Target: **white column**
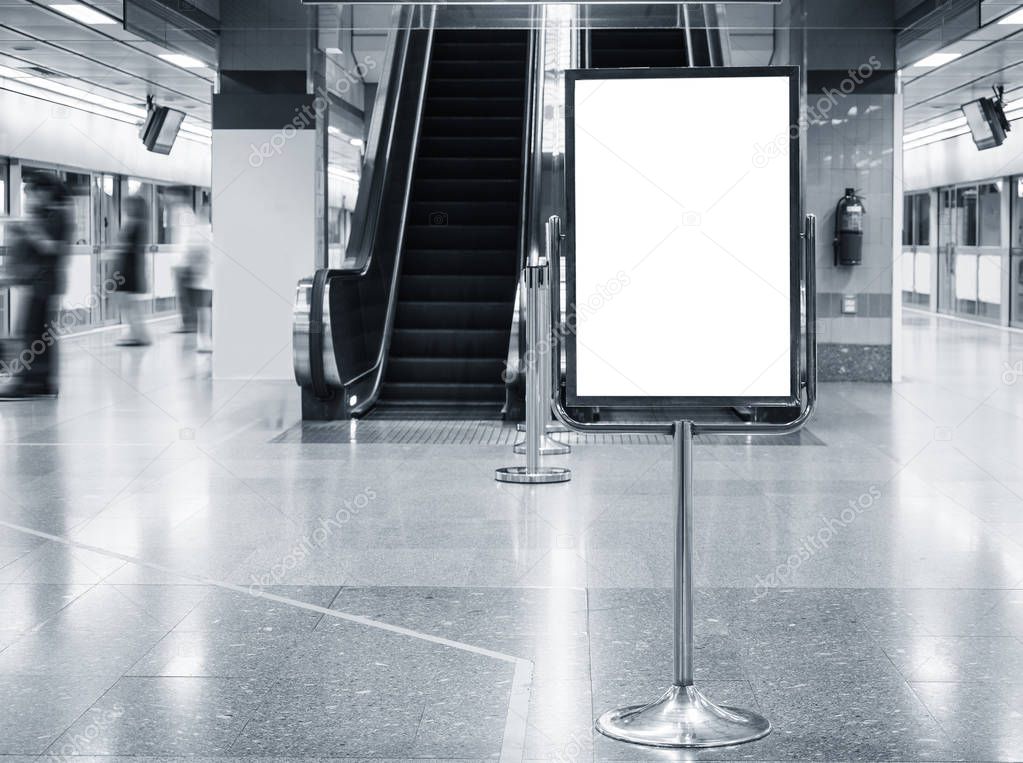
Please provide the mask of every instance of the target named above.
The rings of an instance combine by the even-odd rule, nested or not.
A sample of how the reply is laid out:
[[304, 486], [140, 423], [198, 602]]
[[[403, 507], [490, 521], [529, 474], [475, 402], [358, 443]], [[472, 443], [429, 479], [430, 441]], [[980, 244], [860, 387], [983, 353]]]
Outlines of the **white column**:
[[313, 273], [316, 247], [315, 230], [316, 149], [314, 129], [288, 129], [214, 129], [212, 149], [213, 275], [213, 324], [214, 336], [213, 373], [215, 378], [293, 380], [291, 335], [293, 302], [297, 281]]

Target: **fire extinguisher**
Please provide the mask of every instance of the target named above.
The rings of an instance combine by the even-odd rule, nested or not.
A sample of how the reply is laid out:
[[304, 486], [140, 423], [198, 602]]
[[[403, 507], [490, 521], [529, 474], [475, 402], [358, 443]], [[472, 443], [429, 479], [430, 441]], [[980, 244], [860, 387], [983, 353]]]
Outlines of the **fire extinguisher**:
[[854, 188], [845, 188], [845, 194], [838, 202], [835, 212], [835, 231], [833, 244], [834, 248], [835, 264], [841, 266], [860, 265], [862, 260], [863, 222], [865, 209], [862, 199], [856, 195]]

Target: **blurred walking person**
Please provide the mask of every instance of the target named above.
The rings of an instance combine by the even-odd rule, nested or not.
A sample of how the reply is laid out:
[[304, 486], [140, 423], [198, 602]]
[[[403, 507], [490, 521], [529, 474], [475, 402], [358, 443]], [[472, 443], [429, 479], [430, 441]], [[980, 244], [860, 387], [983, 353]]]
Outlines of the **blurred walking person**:
[[174, 206], [173, 217], [172, 240], [180, 259], [173, 269], [175, 288], [181, 323], [173, 332], [177, 333], [194, 334], [196, 330], [197, 309], [194, 303], [193, 275], [190, 268], [188, 249], [193, 239], [198, 222], [195, 214], [187, 203], [179, 202]]
[[15, 326], [21, 350], [15, 357], [5, 360], [0, 370], [11, 383], [0, 392], [0, 399], [10, 400], [37, 397], [55, 397], [58, 393], [57, 370], [57, 354], [59, 298], [65, 287], [65, 266], [72, 226], [69, 193], [63, 182], [55, 174], [41, 173], [28, 178], [25, 188], [26, 222], [13, 227], [7, 263], [8, 281], [22, 289], [19, 313]]
[[132, 195], [125, 200], [125, 219], [117, 252], [115, 274], [120, 274], [119, 284], [114, 294], [120, 310], [122, 320], [126, 325], [126, 332], [123, 338], [116, 343], [120, 346], [146, 346], [152, 343], [143, 315], [143, 295], [147, 292], [146, 251], [149, 238], [149, 208], [144, 198], [138, 195]]
[[212, 353], [212, 292], [211, 259], [212, 237], [211, 227], [208, 223], [200, 225], [197, 221], [190, 233], [186, 257], [186, 263], [190, 279], [190, 302], [196, 312], [196, 351], [202, 353]]

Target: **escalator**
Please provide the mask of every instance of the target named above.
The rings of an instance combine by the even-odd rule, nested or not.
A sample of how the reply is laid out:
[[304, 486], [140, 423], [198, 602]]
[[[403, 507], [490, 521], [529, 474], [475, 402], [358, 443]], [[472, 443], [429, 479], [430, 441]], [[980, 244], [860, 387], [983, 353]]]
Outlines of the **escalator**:
[[[401, 4], [393, 6], [387, 53], [374, 98], [356, 204], [342, 266], [321, 269], [298, 284], [293, 326], [295, 376], [302, 389], [303, 419], [336, 420], [371, 415], [404, 418], [519, 417], [523, 408], [522, 348], [523, 317], [516, 304], [519, 276], [528, 252], [543, 250], [538, 237], [546, 211], [538, 190], [556, 188], [540, 140], [546, 60], [542, 31], [531, 23], [511, 28], [455, 28], [450, 10]], [[582, 32], [580, 64], [596, 67], [716, 65], [721, 62], [708, 6], [681, 7], [685, 23], [661, 18], [663, 7], [652, 6], [649, 28], [620, 28], [612, 24]]]
[[689, 57], [687, 49], [685, 31], [681, 29], [595, 29], [589, 32], [590, 68], [643, 67], [681, 67], [689, 65]]
[[646, 8], [646, 15], [635, 15], [636, 26], [627, 28], [609, 27], [584, 30], [582, 43], [584, 59], [590, 68], [724, 66], [727, 62], [727, 43], [722, 32], [721, 10], [713, 4], [693, 4], [674, 7]]
[[378, 406], [477, 407], [498, 415], [506, 395], [502, 375], [507, 352], [519, 264], [520, 202], [523, 181], [522, 143], [529, 45], [528, 32], [517, 30], [445, 30], [435, 35], [405, 236], [396, 315]]
[[296, 378], [302, 388], [303, 418], [331, 420], [369, 415], [414, 417], [472, 415], [499, 418], [506, 399], [505, 366], [512, 332], [514, 305], [525, 240], [526, 138], [531, 127], [537, 32], [525, 29], [438, 29], [436, 6], [399, 6], [388, 42], [387, 68], [381, 73], [365, 149], [365, 159], [343, 267], [321, 270], [298, 284], [293, 335]]

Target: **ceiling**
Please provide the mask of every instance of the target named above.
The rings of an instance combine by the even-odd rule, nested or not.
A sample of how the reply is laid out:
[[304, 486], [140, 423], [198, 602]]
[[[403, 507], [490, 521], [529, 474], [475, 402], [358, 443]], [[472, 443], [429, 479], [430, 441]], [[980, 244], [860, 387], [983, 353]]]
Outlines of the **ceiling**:
[[[25, 72], [26, 77], [36, 77], [141, 108], [150, 94], [158, 103], [185, 111], [194, 124], [209, 127], [212, 89], [216, 77], [215, 60], [205, 61], [213, 66], [197, 69], [183, 69], [159, 58], [160, 53], [175, 52], [124, 29], [122, 24], [91, 25], [76, 21], [49, 7], [54, 0], [0, 0], [0, 66]], [[375, 83], [383, 67], [391, 15], [390, 5], [359, 5], [346, 14], [336, 6], [320, 6], [320, 47], [342, 49], [342, 55], [328, 55], [328, 68], [350, 71], [356, 62], [373, 62], [364, 72], [366, 83]], [[122, 22], [124, 0], [79, 0], [80, 4], [93, 7]], [[184, 51], [196, 56], [193, 46]]]
[[998, 0], [982, 4], [979, 17], [983, 25], [954, 41], [941, 46], [940, 52], [959, 53], [960, 57], [944, 65], [930, 68], [914, 66], [911, 62], [902, 62], [905, 130], [914, 130], [961, 115], [960, 106], [968, 101], [992, 94], [992, 85], [1004, 85], [1008, 101], [1023, 95], [1023, 24], [1000, 24], [995, 20], [1023, 7], [1023, 2], [1009, 2]]
[[[50, 8], [48, 4], [31, 0], [0, 0], [0, 66], [25, 71], [26, 75], [44, 77], [48, 80], [134, 106], [143, 106], [147, 95], [152, 95], [157, 102], [185, 111], [192, 121], [209, 124], [210, 116], [210, 101], [215, 72], [212, 68], [184, 69], [160, 59], [158, 54], [173, 52], [123, 29], [121, 24], [88, 25], [74, 20]], [[122, 20], [123, 0], [86, 0], [82, 5], [90, 5], [117, 19]]]

